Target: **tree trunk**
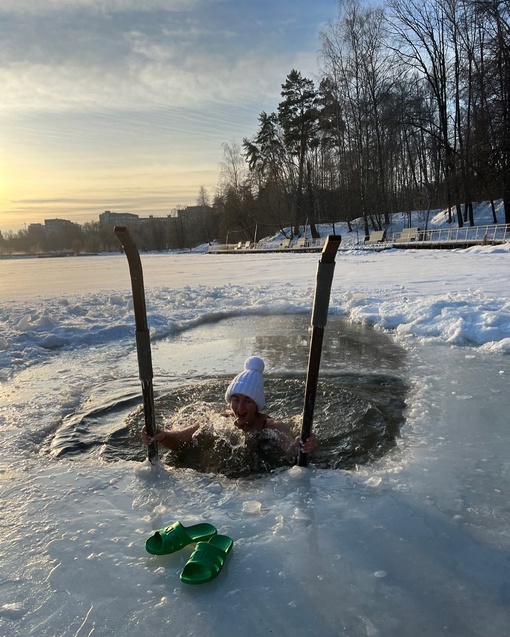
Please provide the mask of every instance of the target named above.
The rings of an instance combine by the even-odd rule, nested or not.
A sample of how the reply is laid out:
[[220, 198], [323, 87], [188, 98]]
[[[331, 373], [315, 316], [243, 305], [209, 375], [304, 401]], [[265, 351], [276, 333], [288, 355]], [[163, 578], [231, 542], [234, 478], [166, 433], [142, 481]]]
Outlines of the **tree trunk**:
[[499, 223], [497, 222], [497, 218], [494, 201], [492, 198], [490, 202], [491, 206], [491, 210], [493, 219], [493, 223], [495, 224]]

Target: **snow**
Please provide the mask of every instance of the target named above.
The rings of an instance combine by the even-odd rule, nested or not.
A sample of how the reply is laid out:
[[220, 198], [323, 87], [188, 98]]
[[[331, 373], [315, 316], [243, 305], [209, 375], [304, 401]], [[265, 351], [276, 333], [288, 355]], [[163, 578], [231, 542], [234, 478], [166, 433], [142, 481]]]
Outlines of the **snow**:
[[[409, 360], [401, 371], [411, 388], [401, 440], [395, 450], [380, 460], [352, 471], [294, 468], [248, 481], [128, 461], [107, 462], [97, 455], [59, 459], [47, 454], [47, 440], [63, 424], [88, 409], [97, 414], [97, 427], [118, 427], [111, 405], [141, 402], [133, 334], [134, 322], [127, 264], [123, 255], [103, 255], [88, 259], [0, 260], [0, 427], [3, 443], [0, 453], [2, 581], [0, 603], [0, 634], [23, 637], [123, 637], [237, 634], [335, 636], [510, 635], [509, 531], [510, 435], [508, 428], [508, 380], [510, 372], [510, 244], [449, 251], [415, 250], [366, 251], [349, 248], [338, 253], [329, 313], [375, 329], [405, 349]], [[260, 334], [233, 335], [231, 327], [238, 317], [253, 317], [255, 327], [274, 315], [310, 317], [318, 254], [215, 255], [188, 253], [142, 255], [155, 373], [155, 389], [164, 392], [182, 382], [237, 373], [247, 355], [259, 354]], [[234, 549], [218, 579], [201, 587], [186, 587], [178, 578], [192, 548], [160, 558], [146, 554], [143, 542], [154, 530], [177, 519], [187, 525], [206, 520], [234, 539]], [[335, 361], [326, 359], [322, 365], [333, 369]]]

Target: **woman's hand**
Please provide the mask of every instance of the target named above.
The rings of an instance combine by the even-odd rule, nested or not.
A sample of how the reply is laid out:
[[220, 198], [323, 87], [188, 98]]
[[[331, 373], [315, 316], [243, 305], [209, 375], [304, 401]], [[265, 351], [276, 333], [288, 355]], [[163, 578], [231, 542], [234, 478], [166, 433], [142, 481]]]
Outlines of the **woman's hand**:
[[316, 447], [316, 436], [312, 433], [305, 442], [302, 442], [299, 435], [296, 438], [296, 442], [300, 451], [304, 453], [310, 453], [314, 451]]
[[166, 436], [166, 432], [162, 430], [157, 430], [157, 431], [154, 437], [152, 437], [147, 434], [146, 427], [144, 426], [141, 431], [141, 437], [144, 444], [147, 445], [151, 444], [153, 441], [162, 443]]

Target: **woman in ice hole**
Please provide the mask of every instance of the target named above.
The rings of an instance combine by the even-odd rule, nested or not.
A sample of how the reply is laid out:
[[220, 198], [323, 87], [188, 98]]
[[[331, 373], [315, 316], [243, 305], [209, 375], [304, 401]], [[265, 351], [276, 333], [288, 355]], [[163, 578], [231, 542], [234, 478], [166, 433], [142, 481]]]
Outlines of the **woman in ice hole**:
[[[233, 418], [233, 425], [244, 432], [257, 432], [265, 429], [276, 431], [280, 447], [288, 458], [296, 458], [300, 449], [305, 453], [311, 453], [316, 448], [316, 438], [313, 433], [305, 442], [301, 441], [299, 436], [294, 436], [289, 427], [282, 422], [273, 419], [261, 411], [265, 406], [264, 384], [263, 375], [265, 364], [261, 358], [254, 356], [245, 361], [244, 370], [233, 379], [226, 391], [225, 398], [230, 408], [230, 413], [221, 414], [227, 418]], [[158, 430], [153, 439], [148, 436], [144, 427], [142, 431], [142, 439], [145, 444], [149, 444], [152, 440], [174, 451], [178, 451], [191, 444], [195, 433], [199, 428], [201, 424], [195, 424], [188, 427], [170, 431]]]

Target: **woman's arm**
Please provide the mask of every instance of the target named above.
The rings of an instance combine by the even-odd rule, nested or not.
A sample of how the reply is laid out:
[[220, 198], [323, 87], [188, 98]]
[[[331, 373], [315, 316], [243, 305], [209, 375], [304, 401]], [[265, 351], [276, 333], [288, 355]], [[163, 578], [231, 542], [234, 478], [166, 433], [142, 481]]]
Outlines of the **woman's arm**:
[[142, 440], [146, 445], [150, 444], [153, 440], [167, 448], [176, 451], [189, 444], [192, 442], [193, 435], [201, 425], [197, 424], [185, 428], [168, 431], [162, 430], [158, 430], [156, 434], [153, 438], [147, 435], [145, 427], [142, 428], [141, 434]]

